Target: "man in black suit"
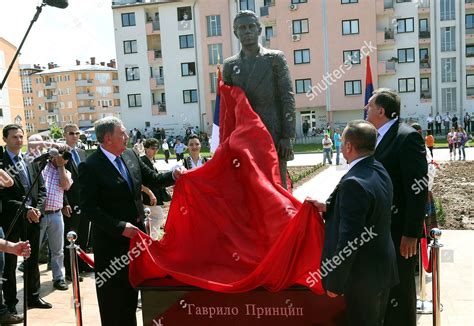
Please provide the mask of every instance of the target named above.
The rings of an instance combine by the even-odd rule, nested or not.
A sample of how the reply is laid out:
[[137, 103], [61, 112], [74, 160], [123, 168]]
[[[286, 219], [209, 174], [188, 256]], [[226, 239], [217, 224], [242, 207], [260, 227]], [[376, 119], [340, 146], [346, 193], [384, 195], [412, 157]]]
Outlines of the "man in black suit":
[[[6, 148], [3, 157], [5, 170], [14, 178], [14, 186], [4, 189], [3, 213], [1, 224], [6, 233], [17, 211], [20, 207], [23, 199], [35, 178], [40, 172], [38, 166], [29, 158], [21, 153], [24, 134], [21, 126], [13, 123], [4, 127], [2, 133]], [[28, 308], [52, 309], [52, 305], [39, 298], [40, 288], [40, 276], [38, 263], [40, 234], [40, 219], [43, 213], [46, 196], [46, 190], [41, 175], [39, 181], [33, 189], [30, 198], [27, 203], [26, 217], [21, 216], [7, 239], [15, 242], [24, 237], [23, 232], [24, 222], [28, 228], [26, 238], [31, 244], [31, 256], [26, 262], [28, 288], [27, 299]], [[17, 295], [16, 278], [17, 256], [6, 253], [5, 260], [3, 291], [6, 305], [11, 313], [16, 314]]]
[[[86, 250], [89, 237], [89, 231], [90, 221], [81, 214], [79, 195], [79, 187], [77, 183], [78, 175], [78, 167], [81, 162], [85, 161], [86, 157], [85, 151], [77, 147], [80, 134], [77, 124], [67, 124], [64, 128], [64, 136], [67, 145], [71, 148], [70, 150], [72, 159], [68, 160], [66, 168], [71, 174], [73, 183], [69, 189], [65, 194], [64, 201], [65, 205], [62, 211], [64, 220], [64, 234], [65, 238], [64, 242], [65, 246], [64, 251], [64, 263], [66, 279], [71, 281], [71, 273], [69, 249], [66, 247], [70, 245], [66, 236], [69, 231], [74, 231], [78, 236], [76, 243], [81, 249]], [[81, 260], [79, 260], [79, 272], [91, 272], [94, 270]]]
[[333, 297], [344, 294], [346, 300], [349, 325], [382, 325], [390, 288], [398, 282], [395, 253], [390, 233], [390, 221], [392, 197], [392, 184], [388, 174], [381, 164], [374, 159], [377, 130], [369, 123], [359, 119], [348, 123], [343, 133], [341, 150], [349, 165], [349, 172], [343, 177], [325, 204], [310, 200], [324, 214], [325, 224], [325, 237], [321, 268], [316, 275], [320, 278], [309, 279], [310, 284], [321, 279], [329, 297]]
[[126, 149], [129, 137], [125, 128], [120, 120], [114, 117], [109, 117], [98, 120], [95, 124], [95, 130], [100, 147], [79, 166], [80, 205], [83, 215], [90, 219], [94, 227], [92, 231], [96, 278], [96, 287], [102, 325], [136, 325], [136, 313], [138, 293], [130, 284], [128, 278], [128, 265], [130, 260], [146, 248], [136, 247], [129, 251], [130, 239], [134, 237], [139, 230], [145, 231], [144, 220], [144, 212], [141, 195], [141, 186], [159, 186], [164, 187], [172, 185], [181, 174], [180, 168], [165, 174], [159, 174], [148, 168], [132, 150]]
[[392, 219], [391, 232], [397, 255], [397, 260], [400, 283], [391, 289], [384, 325], [401, 325], [412, 326], [416, 325], [416, 302], [415, 271], [417, 243], [422, 234], [428, 190], [427, 164], [425, 144], [419, 133], [414, 129], [406, 124], [399, 122], [400, 110], [400, 98], [396, 92], [388, 89], [380, 89], [375, 91], [368, 104], [368, 120], [378, 129], [378, 134], [376, 151], [374, 156], [384, 166], [391, 178], [393, 185]]

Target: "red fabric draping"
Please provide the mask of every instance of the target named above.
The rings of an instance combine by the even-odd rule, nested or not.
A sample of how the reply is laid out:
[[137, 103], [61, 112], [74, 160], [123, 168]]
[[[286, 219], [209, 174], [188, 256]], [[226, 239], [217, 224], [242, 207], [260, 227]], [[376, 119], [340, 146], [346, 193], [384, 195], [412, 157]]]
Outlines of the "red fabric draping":
[[428, 245], [426, 229], [426, 224], [424, 224], [424, 235], [421, 239], [421, 250], [422, 264], [424, 269], [427, 273], [431, 273], [432, 272], [431, 261], [431, 256], [428, 252]]
[[[186, 172], [176, 183], [163, 239], [153, 242], [149, 236], [141, 232], [131, 240], [130, 252], [136, 252], [129, 266], [129, 275], [132, 285], [136, 286], [148, 280], [169, 275], [178, 280], [187, 284], [215, 291], [232, 293], [248, 291], [262, 286], [271, 291], [278, 291], [296, 284], [308, 286], [307, 280], [309, 273], [319, 270], [324, 237], [324, 225], [321, 217], [312, 204], [306, 203], [302, 204], [281, 186], [277, 154], [271, 137], [258, 116], [252, 109], [242, 89], [221, 85], [221, 116], [220, 127], [221, 143], [213, 158], [202, 167]], [[321, 283], [317, 282], [311, 289], [317, 293], [324, 293]]]

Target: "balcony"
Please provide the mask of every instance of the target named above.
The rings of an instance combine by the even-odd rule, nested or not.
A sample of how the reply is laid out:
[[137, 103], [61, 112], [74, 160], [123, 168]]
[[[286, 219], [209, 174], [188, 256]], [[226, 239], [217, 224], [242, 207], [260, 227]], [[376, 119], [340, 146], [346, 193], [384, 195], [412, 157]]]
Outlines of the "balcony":
[[431, 66], [429, 60], [427, 61], [423, 61], [426, 59], [422, 59], [420, 62], [420, 74], [431, 74]]
[[465, 5], [466, 11], [469, 9], [474, 9], [474, 0], [465, 0]]
[[153, 49], [148, 51], [148, 62], [151, 63], [162, 63], [162, 52], [161, 50], [157, 50]]
[[115, 86], [119, 86], [119, 80], [117, 79], [113, 79], [112, 81], [112, 85]]
[[57, 86], [56, 82], [48, 82], [44, 84], [44, 88], [47, 89], [55, 89]]
[[153, 3], [164, 2], [160, 0], [115, 0], [111, 2], [113, 7], [125, 6], [129, 6], [138, 5], [146, 3]]
[[45, 97], [45, 102], [48, 103], [56, 102], [58, 101], [58, 97], [55, 95], [52, 95]]
[[79, 87], [82, 86], [89, 86], [93, 85], [93, 80], [89, 79], [85, 80], [76, 80], [75, 84], [77, 84], [75, 85]]
[[394, 75], [396, 72], [396, 67], [395, 62], [381, 61], [379, 61], [378, 64], [378, 75]]
[[466, 95], [470, 97], [474, 98], [474, 88], [467, 88], [466, 91]]
[[79, 107], [78, 108], [78, 113], [93, 113], [95, 112], [95, 108], [90, 106], [81, 106]]
[[432, 96], [430, 91], [422, 91], [420, 94], [420, 102], [422, 103], [431, 102]]
[[93, 125], [93, 121], [91, 120], [79, 120], [79, 127], [92, 127]]
[[47, 110], [48, 114], [57, 114], [59, 113], [59, 109], [57, 108], [52, 108]]
[[158, 21], [152, 20], [151, 22], [147, 22], [146, 25], [146, 35], [159, 35], [160, 33], [160, 22]]
[[153, 90], [164, 90], [164, 78], [162, 77], [153, 77], [151, 78], [150, 79], [150, 88]]
[[469, 41], [474, 40], [474, 28], [466, 28], [466, 41]]
[[78, 93], [77, 95], [77, 99], [80, 100], [89, 100], [94, 99], [94, 93], [92, 92], [87, 92], [85, 93]]
[[394, 31], [390, 29], [386, 29], [385, 31], [378, 31], [377, 34], [377, 45], [394, 45], [395, 43], [394, 35]]
[[157, 104], [153, 104], [152, 107], [152, 115], [156, 116], [157, 115], [166, 115], [166, 103], [160, 103], [158, 102]]
[[394, 0], [376, 0], [376, 14], [379, 15], [386, 15], [393, 14], [394, 12]]
[[429, 14], [430, 12], [430, 0], [418, 0], [417, 7], [418, 5], [418, 13], [421, 14]]

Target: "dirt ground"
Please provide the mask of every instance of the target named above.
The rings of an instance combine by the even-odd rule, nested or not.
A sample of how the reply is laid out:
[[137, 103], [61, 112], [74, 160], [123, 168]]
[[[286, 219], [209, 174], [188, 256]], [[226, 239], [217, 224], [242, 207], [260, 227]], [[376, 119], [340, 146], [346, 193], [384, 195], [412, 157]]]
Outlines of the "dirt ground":
[[474, 230], [474, 161], [453, 161], [451, 162], [446, 162], [440, 166], [436, 173], [433, 191], [434, 198], [440, 201], [442, 207], [445, 215], [445, 222], [443, 226], [443, 219], [438, 218], [441, 229], [456, 229], [461, 230], [463, 229]]

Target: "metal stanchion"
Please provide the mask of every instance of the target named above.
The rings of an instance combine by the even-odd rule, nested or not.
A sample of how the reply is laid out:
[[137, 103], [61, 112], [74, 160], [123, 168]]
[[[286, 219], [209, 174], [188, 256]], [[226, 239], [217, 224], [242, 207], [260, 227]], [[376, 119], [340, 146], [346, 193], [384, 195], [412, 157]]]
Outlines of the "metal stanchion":
[[75, 243], [77, 238], [77, 234], [73, 231], [67, 232], [67, 238], [70, 244], [67, 247], [69, 250], [71, 269], [71, 276], [73, 288], [73, 294], [74, 306], [76, 318], [76, 325], [82, 326], [82, 309], [80, 291], [79, 280], [78, 261], [76, 251], [78, 247]]
[[145, 218], [145, 222], [146, 230], [148, 235], [151, 235], [151, 230], [152, 232], [151, 225], [151, 219], [150, 217], [151, 213], [151, 209], [147, 207], [147, 208], [144, 209]]
[[417, 314], [433, 314], [433, 306], [432, 301], [426, 299], [426, 286], [425, 281], [426, 277], [426, 273], [423, 266], [422, 251], [422, 246], [420, 241], [419, 246], [419, 298], [417, 301]]
[[438, 242], [442, 234], [441, 230], [434, 228], [430, 231], [430, 236], [433, 240], [433, 243], [429, 245], [431, 247], [432, 269], [432, 293], [433, 315], [433, 326], [440, 326], [440, 314], [441, 310], [440, 297], [440, 285], [439, 254], [440, 248], [444, 246]]

